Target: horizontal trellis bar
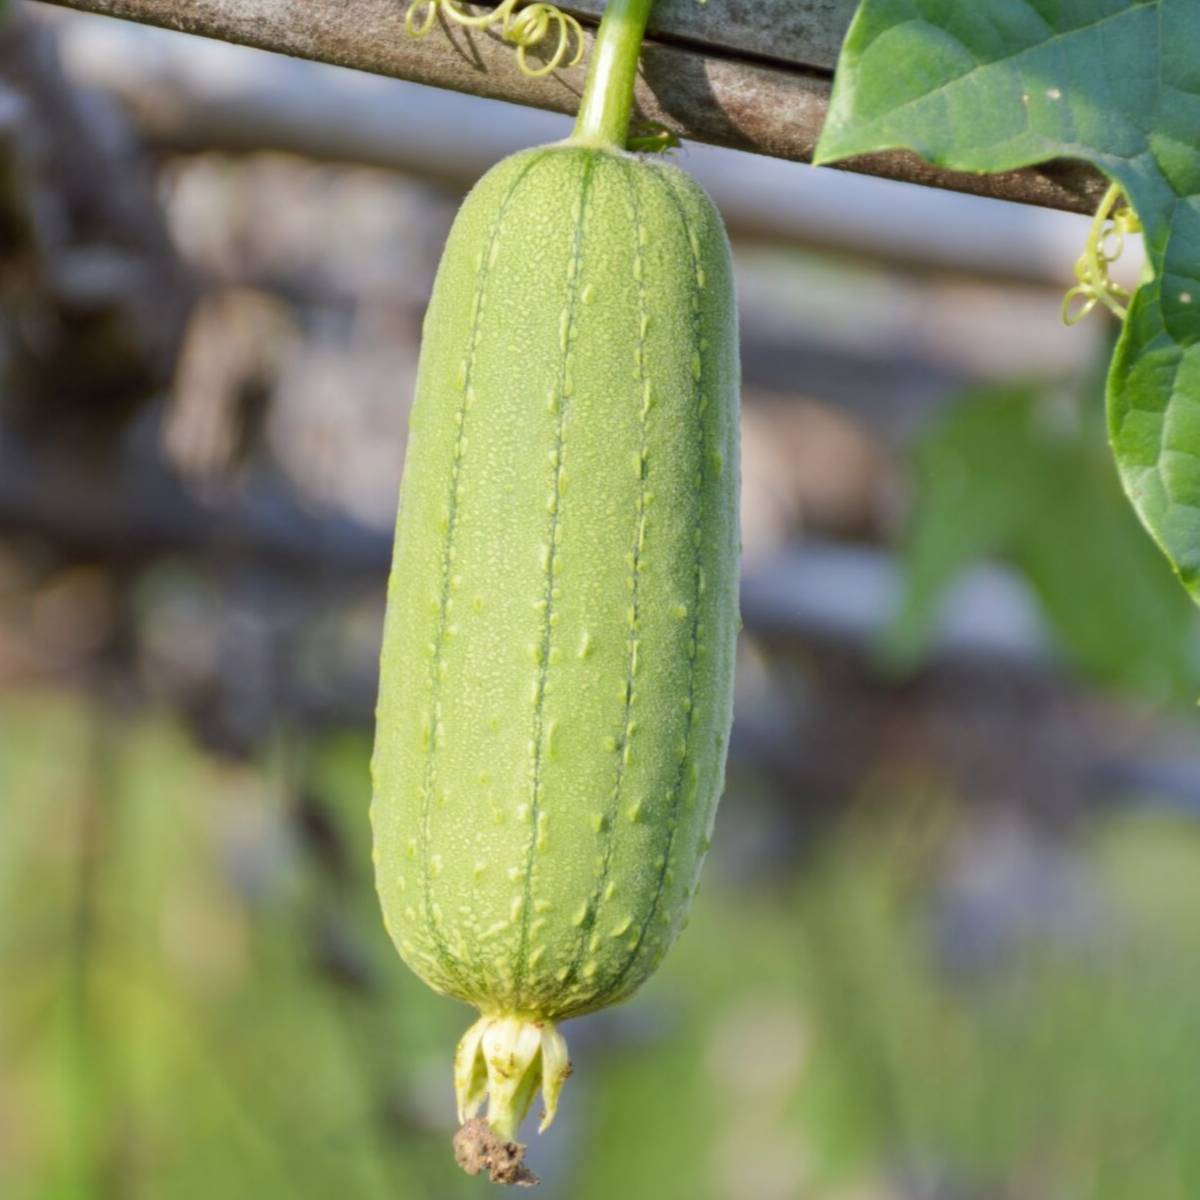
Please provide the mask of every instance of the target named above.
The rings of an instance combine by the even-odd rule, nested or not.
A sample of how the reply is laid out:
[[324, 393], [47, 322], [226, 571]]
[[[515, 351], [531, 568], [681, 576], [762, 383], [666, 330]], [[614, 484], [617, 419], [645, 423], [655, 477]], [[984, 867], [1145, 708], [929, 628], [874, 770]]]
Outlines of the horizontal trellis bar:
[[[796, 161], [809, 160], [826, 112], [833, 60], [854, 3], [850, 0], [737, 0], [700, 6], [693, 0], [663, 0], [644, 53], [637, 93], [638, 114], [645, 120], [660, 122], [681, 137]], [[64, 6], [193, 33], [286, 54], [560, 112], [574, 112], [582, 87], [583, 67], [561, 69], [544, 78], [530, 79], [519, 71], [513, 49], [495, 34], [442, 23], [421, 40], [412, 39], [405, 31], [406, 0], [116, 0], [50, 0]], [[1080, 212], [1092, 212], [1106, 184], [1096, 171], [1067, 162], [991, 176], [964, 175], [933, 168], [906, 151], [854, 159], [849, 168], [897, 179]], [[603, 0], [572, 0], [570, 7], [591, 21]]]

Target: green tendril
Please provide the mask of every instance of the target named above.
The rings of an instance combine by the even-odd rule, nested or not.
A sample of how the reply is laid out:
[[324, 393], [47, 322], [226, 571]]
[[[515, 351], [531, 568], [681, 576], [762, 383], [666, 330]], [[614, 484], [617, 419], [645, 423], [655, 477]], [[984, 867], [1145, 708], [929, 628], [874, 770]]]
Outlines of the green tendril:
[[[1065, 324], [1074, 325], [1088, 315], [1098, 304], [1102, 304], [1121, 320], [1125, 318], [1132, 294], [1110, 277], [1109, 268], [1123, 253], [1126, 235], [1141, 232], [1141, 225], [1132, 208], [1126, 203], [1120, 202], [1121, 190], [1115, 183], [1109, 187], [1095, 214], [1084, 250], [1075, 264], [1074, 275], [1078, 282], [1063, 296], [1062, 317]], [[1082, 302], [1073, 308], [1077, 300]]]
[[[421, 38], [428, 34], [439, 16], [467, 28], [478, 29], [499, 26], [502, 38], [517, 46], [518, 68], [528, 77], [536, 78], [548, 75], [561, 66], [575, 66], [582, 60], [585, 46], [582, 28], [575, 18], [549, 3], [534, 3], [518, 9], [519, 0], [506, 0], [486, 12], [474, 15], [462, 8], [458, 0], [412, 0], [405, 15], [405, 26], [410, 37]], [[551, 56], [539, 67], [530, 66], [527, 51], [543, 42], [557, 29], [557, 43]]]

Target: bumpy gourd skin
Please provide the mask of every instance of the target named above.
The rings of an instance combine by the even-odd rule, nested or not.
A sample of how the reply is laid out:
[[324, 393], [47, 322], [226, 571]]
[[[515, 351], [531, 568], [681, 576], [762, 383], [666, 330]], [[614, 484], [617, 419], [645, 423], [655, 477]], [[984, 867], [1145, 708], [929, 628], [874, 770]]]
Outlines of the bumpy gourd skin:
[[373, 774], [377, 884], [389, 932], [405, 960], [431, 986], [492, 1013], [552, 1021], [601, 1008], [632, 993], [654, 969], [686, 918], [722, 786], [729, 725], [737, 612], [738, 372], [736, 317], [728, 243], [719, 216], [702, 190], [674, 166], [615, 151], [563, 144], [520, 153], [491, 170], [465, 201], [448, 241], [426, 319], [389, 587]]

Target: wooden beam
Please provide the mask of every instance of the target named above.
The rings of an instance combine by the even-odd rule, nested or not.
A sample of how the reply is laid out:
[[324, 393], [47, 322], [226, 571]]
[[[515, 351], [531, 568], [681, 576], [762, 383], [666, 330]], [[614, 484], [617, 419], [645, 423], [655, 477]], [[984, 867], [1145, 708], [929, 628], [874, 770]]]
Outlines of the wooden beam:
[[[656, 25], [658, 39], [646, 42], [636, 98], [640, 117], [659, 122], [683, 138], [799, 161], [809, 161], [827, 109], [831, 63], [851, 6], [847, 0], [734, 0], [701, 8], [691, 0], [664, 0]], [[583, 68], [561, 69], [542, 79], [530, 79], [519, 71], [513, 51], [496, 33], [472, 31], [442, 22], [420, 41], [407, 36], [404, 25], [406, 0], [172, 0], [50, 0], [61, 5], [380, 74], [560, 112], [574, 112], [582, 90]], [[907, 181], [1080, 212], [1092, 212], [1106, 185], [1089, 167], [1067, 163], [985, 177], [937, 170], [905, 151], [854, 159], [847, 168]], [[576, 0], [576, 8], [597, 11], [603, 0]]]
[[[706, 4], [695, 0], [656, 0], [649, 24], [649, 34], [657, 40], [680, 42], [729, 54], [779, 62], [789, 66], [807, 66], [831, 73], [859, 0], [712, 0]], [[606, 0], [567, 0], [561, 7], [593, 23], [598, 22]]]

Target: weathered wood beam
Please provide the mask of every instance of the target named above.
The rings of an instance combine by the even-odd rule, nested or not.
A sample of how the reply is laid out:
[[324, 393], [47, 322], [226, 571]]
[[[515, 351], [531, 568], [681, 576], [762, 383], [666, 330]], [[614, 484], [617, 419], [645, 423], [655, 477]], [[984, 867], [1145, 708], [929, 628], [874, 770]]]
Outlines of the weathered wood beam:
[[[727, 54], [771, 60], [791, 66], [801, 65], [832, 72], [846, 32], [860, 0], [712, 0], [706, 4], [695, 0], [657, 0], [650, 18], [649, 33], [653, 38], [704, 47]], [[559, 7], [597, 23], [606, 0], [568, 0]]]
[[[638, 113], [643, 119], [659, 122], [681, 137], [790, 160], [809, 161], [827, 109], [833, 49], [840, 40], [849, 4], [760, 0], [709, 6], [704, 16], [691, 0], [666, 0], [655, 25], [660, 39], [646, 42], [637, 92]], [[520, 73], [513, 50], [496, 35], [440, 23], [425, 39], [415, 40], [404, 31], [405, 0], [163, 0], [50, 0], [64, 6], [193, 33], [305, 58], [560, 112], [573, 112], [582, 90], [583, 68], [566, 68], [538, 80]], [[845, 164], [851, 169], [933, 186], [1083, 212], [1092, 212], [1105, 186], [1099, 174], [1079, 164], [1057, 163], [1034, 169], [981, 177], [933, 169], [906, 151], [864, 157]], [[584, 0], [577, 8], [598, 9], [602, 0]]]

